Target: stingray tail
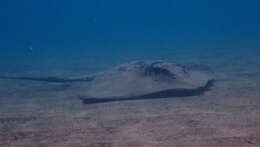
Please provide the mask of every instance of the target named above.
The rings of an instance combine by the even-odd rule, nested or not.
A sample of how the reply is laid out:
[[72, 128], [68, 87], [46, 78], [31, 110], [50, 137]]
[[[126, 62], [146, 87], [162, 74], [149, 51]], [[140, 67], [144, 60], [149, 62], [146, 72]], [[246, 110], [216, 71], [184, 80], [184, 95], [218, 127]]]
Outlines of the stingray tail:
[[16, 76], [18, 77], [6, 76], [0, 76], [0, 79], [4, 79], [19, 80], [34, 81], [49, 82], [58, 83], [73, 82], [89, 82], [93, 80], [94, 79], [93, 77], [77, 78], [68, 78], [52, 77], [22, 77], [22, 76], [20, 77]]

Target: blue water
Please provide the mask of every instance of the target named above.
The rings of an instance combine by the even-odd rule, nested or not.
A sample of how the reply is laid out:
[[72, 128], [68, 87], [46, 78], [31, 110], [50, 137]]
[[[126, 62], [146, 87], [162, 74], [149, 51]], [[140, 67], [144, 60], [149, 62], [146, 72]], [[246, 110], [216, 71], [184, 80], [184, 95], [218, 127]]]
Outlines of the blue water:
[[260, 2], [256, 0], [244, 1], [240, 0], [234, 1], [221, 0], [217, 1], [199, 0], [195, 1], [191, 0], [166, 0], [162, 1], [152, 0], [144, 0], [140, 1], [134, 0], [129, 1], [111, 0], [79, 0], [75, 1], [65, 0], [46, 0], [42, 1], [28, 0], [2, 0], [0, 3], [0, 66], [1, 72], [14, 73], [29, 71], [39, 71], [43, 72], [60, 71], [76, 72], [80, 71], [91, 72], [105, 69], [118, 64], [134, 60], [157, 59], [167, 60], [182, 63], [201, 63], [208, 64], [212, 63], [225, 64], [232, 63], [241, 57], [248, 59], [252, 62], [256, 60], [260, 53], [260, 12], [259, 8]]
[[[145, 146], [176, 146], [206, 146], [260, 146], [260, 80], [260, 0], [0, 0], [0, 146], [114, 146]], [[167, 80], [175, 78], [168, 69], [154, 67], [145, 69], [151, 77], [144, 80], [145, 89], [138, 89], [140, 82], [134, 83], [136, 79], [122, 87], [122, 100], [119, 94], [112, 94], [111, 89], [121, 89], [121, 85], [117, 85], [118, 81], [110, 83], [109, 87], [105, 87], [112, 80], [118, 76], [122, 79], [121, 73], [110, 79], [104, 76], [105, 85], [101, 83], [103, 77], [98, 75], [94, 82], [65, 82], [67, 77], [84, 77], [88, 74], [108, 69], [119, 64], [130, 62], [136, 60], [164, 60], [202, 69], [213, 78], [203, 87], [197, 87], [208, 78], [200, 77], [193, 81], [193, 76], [179, 80], [179, 72], [176, 80]], [[161, 99], [130, 101], [139, 98], [170, 96], [168, 92], [174, 95], [176, 90], [176, 96], [189, 96], [204, 93], [193, 97], [178, 97]], [[107, 94], [108, 99], [92, 99], [88, 97], [100, 91], [101, 96]], [[165, 89], [172, 81], [176, 81], [178, 89]], [[100, 104], [87, 105], [83, 102], [109, 102]], [[130, 73], [127, 81], [133, 78]], [[118, 102], [111, 102], [108, 100], [117, 100]], [[58, 77], [48, 79], [43, 77]], [[15, 80], [15, 78], [27, 80]], [[54, 80], [51, 82], [39, 82]], [[141, 95], [134, 95], [140, 92]]]

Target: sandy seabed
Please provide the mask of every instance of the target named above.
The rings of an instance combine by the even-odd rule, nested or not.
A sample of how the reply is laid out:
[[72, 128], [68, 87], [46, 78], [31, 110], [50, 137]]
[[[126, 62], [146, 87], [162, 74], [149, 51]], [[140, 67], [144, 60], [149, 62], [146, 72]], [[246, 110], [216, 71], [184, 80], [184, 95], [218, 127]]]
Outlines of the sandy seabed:
[[82, 91], [80, 83], [75, 85], [61, 84], [53, 84], [41, 82], [34, 82], [11, 80], [0, 80], [0, 146], [7, 147], [117, 147], [187, 147], [260, 147], [260, 76], [259, 72], [244, 72], [230, 71], [225, 73], [221, 71], [220, 80], [216, 82], [213, 88], [204, 94], [199, 96], [150, 100], [127, 101], [85, 105], [77, 98], [78, 93]]

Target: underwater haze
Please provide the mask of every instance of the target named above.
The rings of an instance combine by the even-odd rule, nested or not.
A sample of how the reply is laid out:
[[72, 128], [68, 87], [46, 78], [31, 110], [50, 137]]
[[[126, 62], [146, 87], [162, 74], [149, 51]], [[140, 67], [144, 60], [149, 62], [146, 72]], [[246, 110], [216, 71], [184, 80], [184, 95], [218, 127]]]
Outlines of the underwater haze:
[[219, 60], [214, 54], [228, 54], [234, 56], [240, 53], [259, 52], [260, 32], [260, 12], [259, 8], [260, 2], [256, 0], [244, 1], [240, 0], [236, 1], [230, 1], [222, 0], [216, 1], [200, 0], [196, 1], [190, 0], [166, 0], [162, 1], [150, 0], [145, 0], [139, 1], [135, 0], [127, 1], [113, 0], [109, 1], [103, 0], [79, 0], [75, 1], [65, 0], [46, 0], [42, 1], [26, 0], [4, 0], [0, 2], [0, 45], [1, 71], [12, 72], [34, 70], [38, 71], [65, 70], [95, 71], [110, 67], [110, 66], [134, 60], [155, 59], [169, 60], [183, 63], [188, 60], [200, 62], [195, 58], [201, 58], [200, 54], [208, 54], [211, 59]]
[[254, 0], [0, 0], [0, 147], [170, 147], [260, 147], [260, 0]]

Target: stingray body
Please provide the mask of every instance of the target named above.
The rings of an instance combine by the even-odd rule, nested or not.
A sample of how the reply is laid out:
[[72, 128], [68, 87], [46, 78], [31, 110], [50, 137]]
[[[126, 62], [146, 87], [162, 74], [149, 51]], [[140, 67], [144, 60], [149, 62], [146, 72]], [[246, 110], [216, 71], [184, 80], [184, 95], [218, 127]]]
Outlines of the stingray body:
[[193, 96], [201, 94], [205, 91], [210, 89], [214, 82], [212, 78], [206, 74], [199, 71], [195, 71], [189, 70], [184, 66], [174, 63], [159, 61], [137, 61], [127, 64], [121, 65], [105, 72], [101, 73], [94, 78], [89, 84], [84, 92], [82, 92], [80, 97], [85, 104], [98, 103], [116, 101], [132, 100], [147, 99], [151, 99], [173, 97]]
[[106, 71], [81, 78], [40, 78], [18, 77], [4, 77], [7, 78], [29, 80], [43, 81], [48, 82], [87, 82], [82, 89], [83, 89], [80, 93], [80, 98], [85, 104], [100, 103], [115, 101], [135, 100], [146, 99], [151, 99], [173, 97], [192, 96], [201, 94], [211, 88], [214, 82], [214, 81], [211, 77], [204, 73], [200, 71], [189, 70], [184, 66], [174, 63], [167, 62], [161, 61], [136, 61], [126, 64], [120, 65], [116, 67]]

